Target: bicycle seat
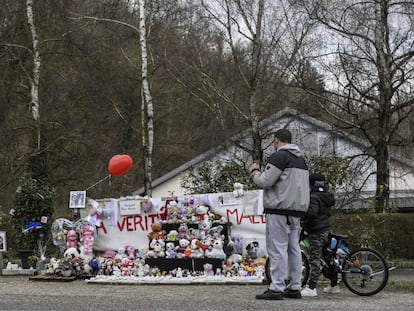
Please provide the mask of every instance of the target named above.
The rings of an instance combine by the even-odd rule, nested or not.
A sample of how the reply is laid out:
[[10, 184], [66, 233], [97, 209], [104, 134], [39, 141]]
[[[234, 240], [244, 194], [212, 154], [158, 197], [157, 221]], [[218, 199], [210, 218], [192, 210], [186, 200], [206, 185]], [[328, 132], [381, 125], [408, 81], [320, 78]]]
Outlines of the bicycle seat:
[[348, 239], [348, 235], [343, 235], [330, 233], [330, 236], [338, 240], [338, 241], [340, 240], [344, 240]]

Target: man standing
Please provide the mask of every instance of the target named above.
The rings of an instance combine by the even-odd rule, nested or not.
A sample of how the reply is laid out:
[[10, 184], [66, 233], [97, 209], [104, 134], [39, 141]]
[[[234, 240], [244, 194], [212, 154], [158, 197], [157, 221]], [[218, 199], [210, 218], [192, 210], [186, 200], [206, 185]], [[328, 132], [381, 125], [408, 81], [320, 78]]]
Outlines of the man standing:
[[[275, 300], [281, 300], [285, 297], [290, 298], [301, 298], [301, 288], [302, 266], [301, 252], [299, 244], [300, 230], [300, 220], [305, 214], [308, 209], [309, 201], [309, 195], [308, 169], [300, 150], [297, 145], [291, 143], [291, 132], [282, 128], [275, 133], [274, 144], [276, 152], [271, 155], [262, 173], [258, 164], [254, 162], [250, 167], [251, 177], [255, 184], [263, 189], [263, 203], [266, 216], [266, 245], [270, 263], [270, 272], [272, 280], [268, 289], [262, 294], [256, 295], [256, 299]], [[287, 288], [285, 281], [288, 275], [290, 280]]]

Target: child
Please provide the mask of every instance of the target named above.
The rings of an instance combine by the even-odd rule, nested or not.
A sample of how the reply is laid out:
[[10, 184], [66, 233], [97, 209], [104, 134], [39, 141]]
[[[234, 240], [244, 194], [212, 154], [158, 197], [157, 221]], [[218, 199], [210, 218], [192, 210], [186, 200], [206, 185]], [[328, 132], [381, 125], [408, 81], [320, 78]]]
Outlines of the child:
[[[307, 286], [301, 291], [301, 295], [305, 297], [313, 297], [317, 296], [316, 285], [321, 273], [321, 260], [323, 247], [327, 242], [330, 229], [329, 219], [331, 215], [330, 211], [335, 203], [335, 199], [333, 193], [328, 191], [325, 182], [325, 176], [318, 173], [309, 174], [310, 190], [310, 201], [309, 208], [303, 220], [303, 228], [307, 233], [310, 246], [309, 248], [310, 262], [310, 277]], [[325, 293], [339, 293], [339, 288], [337, 284], [337, 277], [333, 277], [331, 280], [331, 285], [323, 289]]]

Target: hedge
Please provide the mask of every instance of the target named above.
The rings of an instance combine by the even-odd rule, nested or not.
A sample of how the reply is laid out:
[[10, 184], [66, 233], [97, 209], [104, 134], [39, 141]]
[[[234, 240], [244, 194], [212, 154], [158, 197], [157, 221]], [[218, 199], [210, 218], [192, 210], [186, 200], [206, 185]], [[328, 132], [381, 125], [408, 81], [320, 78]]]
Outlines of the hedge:
[[387, 260], [406, 259], [410, 260], [414, 259], [414, 246], [413, 242], [414, 236], [414, 213], [370, 214], [337, 214], [331, 217], [331, 232], [338, 234], [344, 234], [349, 236], [348, 241], [351, 249], [362, 247], [370, 247], [379, 251], [385, 256]]

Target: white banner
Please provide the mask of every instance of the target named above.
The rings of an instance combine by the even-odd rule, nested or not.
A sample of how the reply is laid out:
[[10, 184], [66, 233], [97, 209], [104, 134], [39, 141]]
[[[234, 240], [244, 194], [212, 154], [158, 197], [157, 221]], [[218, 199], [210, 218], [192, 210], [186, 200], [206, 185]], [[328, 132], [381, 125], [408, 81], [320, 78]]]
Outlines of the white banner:
[[[104, 211], [100, 217], [100, 227], [96, 227], [97, 233], [94, 243], [94, 249], [100, 251], [113, 250], [130, 245], [139, 251], [148, 248], [148, 239], [147, 235], [151, 231], [151, 224], [159, 220], [159, 215], [165, 215], [167, 210], [165, 197], [164, 199], [151, 198], [149, 203], [146, 207], [127, 209], [134, 214], [129, 215], [127, 214], [123, 215], [121, 206], [129, 206], [127, 199], [124, 198], [119, 200], [110, 199], [106, 200], [96, 200], [102, 206]], [[241, 251], [246, 254], [246, 249], [250, 243], [256, 241], [264, 252], [265, 248], [265, 217], [261, 215], [263, 210], [262, 203], [262, 190], [255, 191], [246, 191], [242, 194], [238, 193], [222, 193], [206, 194], [182, 197], [175, 198], [178, 204], [194, 200], [195, 205], [200, 204], [210, 206], [211, 211], [225, 218], [230, 225], [230, 236], [235, 242]], [[132, 205], [136, 205], [137, 200], [141, 202], [143, 198], [131, 198]], [[118, 205], [114, 203], [118, 201]]]

